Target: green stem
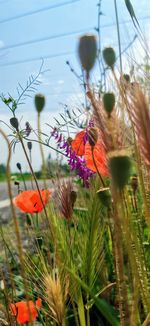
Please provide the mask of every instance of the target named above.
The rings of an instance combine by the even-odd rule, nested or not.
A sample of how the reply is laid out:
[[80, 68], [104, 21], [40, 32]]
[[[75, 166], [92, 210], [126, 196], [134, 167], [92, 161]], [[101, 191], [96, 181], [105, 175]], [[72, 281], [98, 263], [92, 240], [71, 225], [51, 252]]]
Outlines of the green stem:
[[38, 113], [38, 136], [40, 149], [42, 161], [43, 174], [44, 180], [44, 185], [45, 189], [47, 188], [46, 179], [46, 167], [44, 155], [42, 144], [41, 137], [41, 131], [40, 122], [40, 118], [41, 116], [39, 112]]
[[122, 75], [122, 61], [121, 46], [120, 32], [119, 25], [118, 13], [117, 6], [117, 2], [118, 1], [114, 0], [115, 11], [116, 19], [117, 32], [118, 38], [119, 55], [120, 65], [120, 71]]
[[79, 297], [77, 304], [78, 306], [78, 313], [80, 322], [80, 326], [86, 326], [85, 313], [83, 300], [82, 293], [81, 291]]
[[101, 175], [99, 171], [95, 160], [94, 153], [94, 146], [91, 146], [92, 156], [93, 162], [96, 169], [98, 175], [101, 181], [103, 187], [105, 188], [105, 184]]

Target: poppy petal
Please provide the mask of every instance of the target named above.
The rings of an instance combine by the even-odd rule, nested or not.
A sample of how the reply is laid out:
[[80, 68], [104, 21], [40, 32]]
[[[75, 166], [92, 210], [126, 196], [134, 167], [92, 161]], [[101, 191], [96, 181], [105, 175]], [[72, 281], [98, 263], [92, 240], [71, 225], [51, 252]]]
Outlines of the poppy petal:
[[82, 131], [78, 133], [77, 134], [74, 139], [73, 141], [72, 139], [71, 146], [72, 148], [75, 153], [79, 156], [83, 156], [85, 151], [85, 141], [84, 139], [85, 135], [85, 131]]
[[43, 203], [42, 203], [38, 190], [29, 190], [21, 192], [19, 195], [14, 198], [13, 202], [16, 207], [20, 209], [20, 211], [24, 212], [25, 213], [29, 213], [31, 214], [41, 212], [46, 204], [47, 204], [49, 198], [52, 192], [51, 191], [46, 189], [47, 190], [40, 190], [41, 198], [42, 196]]
[[86, 165], [87, 167], [94, 172], [97, 172], [97, 168], [100, 173], [100, 174], [104, 176], [108, 176], [109, 174], [107, 164], [106, 153], [102, 143], [99, 139], [98, 141], [94, 147], [93, 154], [94, 156], [94, 160], [93, 161], [92, 150], [91, 146], [88, 141], [85, 146], [85, 156], [84, 154]]

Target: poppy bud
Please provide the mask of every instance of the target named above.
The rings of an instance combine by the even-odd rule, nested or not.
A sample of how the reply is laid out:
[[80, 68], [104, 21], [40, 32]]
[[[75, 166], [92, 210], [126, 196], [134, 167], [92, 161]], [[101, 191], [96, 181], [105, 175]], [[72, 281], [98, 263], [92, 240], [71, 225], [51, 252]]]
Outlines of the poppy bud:
[[105, 62], [109, 67], [113, 68], [114, 65], [116, 61], [116, 55], [114, 49], [112, 47], [108, 47], [104, 49], [103, 52], [103, 57]]
[[22, 167], [21, 169], [21, 164], [18, 162], [16, 165], [19, 171], [21, 171]]
[[84, 36], [80, 37], [79, 46], [78, 50], [79, 54], [80, 61], [83, 68], [84, 69], [85, 69], [88, 75], [90, 71], [93, 67], [96, 59], [97, 54], [97, 50], [96, 37], [93, 35], [88, 34], [86, 35], [82, 35]]
[[41, 250], [43, 243], [43, 238], [41, 237], [37, 237], [36, 240], [39, 247]]
[[13, 127], [18, 131], [18, 125], [19, 127], [18, 119], [14, 117], [10, 119], [10, 123], [12, 126]]
[[72, 208], [73, 208], [77, 198], [77, 193], [75, 191], [71, 191], [70, 195], [71, 205], [72, 203]]
[[16, 180], [15, 182], [14, 180], [14, 185], [19, 186], [20, 184], [20, 182]]
[[35, 106], [38, 113], [41, 113], [45, 105], [45, 98], [43, 94], [38, 93], [38, 94], [35, 95]]
[[115, 105], [115, 95], [112, 93], [105, 93], [103, 97], [103, 100], [104, 108], [108, 115], [109, 118], [111, 114]]
[[125, 80], [128, 84], [130, 81], [130, 76], [127, 74], [123, 74], [124, 81]]
[[133, 176], [131, 179], [131, 186], [134, 193], [137, 191], [138, 185], [138, 181], [137, 176]]
[[71, 145], [72, 139], [71, 137], [68, 137], [67, 140], [68, 145]]
[[112, 178], [114, 185], [120, 189], [120, 190], [124, 188], [124, 187], [127, 183], [130, 176], [131, 170], [131, 161], [128, 155], [122, 154], [124, 155], [112, 156], [110, 157], [109, 162], [109, 167]]
[[32, 149], [32, 142], [27, 142], [27, 145], [30, 152]]
[[98, 133], [96, 128], [92, 127], [91, 127], [88, 132], [89, 139], [89, 143], [91, 147], [94, 147], [96, 145], [98, 138]]
[[107, 207], [108, 208], [110, 207], [111, 203], [111, 195], [110, 190], [107, 186], [106, 188], [103, 188], [97, 191], [98, 196], [103, 206]]

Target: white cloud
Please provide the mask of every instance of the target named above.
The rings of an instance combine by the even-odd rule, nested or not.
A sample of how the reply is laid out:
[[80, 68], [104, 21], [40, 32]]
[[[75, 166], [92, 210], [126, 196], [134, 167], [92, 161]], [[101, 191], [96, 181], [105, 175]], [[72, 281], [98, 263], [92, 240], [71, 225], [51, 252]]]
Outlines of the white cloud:
[[63, 83], [64, 85], [64, 80], [58, 80], [58, 84], [62, 85]]
[[0, 49], [4, 47], [5, 44], [4, 43], [1, 39], [0, 41]]

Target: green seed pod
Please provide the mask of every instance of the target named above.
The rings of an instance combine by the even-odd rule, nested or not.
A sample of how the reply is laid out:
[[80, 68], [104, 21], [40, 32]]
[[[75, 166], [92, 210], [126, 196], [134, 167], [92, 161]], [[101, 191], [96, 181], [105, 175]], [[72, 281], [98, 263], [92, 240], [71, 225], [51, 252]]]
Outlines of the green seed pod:
[[110, 190], [107, 186], [106, 188], [103, 188], [97, 191], [98, 196], [103, 206], [107, 207], [108, 208], [110, 207], [111, 203], [111, 195]]
[[98, 138], [98, 133], [96, 128], [92, 127], [91, 127], [88, 132], [89, 140], [89, 142], [90, 146], [94, 147], [96, 145]]
[[104, 108], [108, 115], [109, 118], [111, 114], [115, 105], [115, 97], [114, 93], [105, 93], [103, 97], [103, 102]]
[[45, 98], [43, 94], [38, 93], [38, 94], [35, 95], [35, 106], [38, 113], [41, 113], [45, 105]]
[[131, 161], [128, 155], [121, 155], [120, 156], [116, 156], [110, 157], [109, 162], [109, 167], [113, 182], [116, 187], [120, 189], [120, 190], [124, 188], [124, 187], [127, 183], [130, 176], [131, 170]]
[[116, 61], [116, 55], [114, 49], [112, 47], [108, 47], [104, 49], [103, 52], [103, 57], [105, 62], [109, 67], [113, 68], [114, 65]]
[[86, 34], [88, 35], [84, 35], [81, 37], [80, 38], [78, 50], [80, 61], [83, 68], [83, 69], [87, 70], [86, 71], [88, 75], [90, 71], [93, 67], [96, 59], [97, 53], [97, 47], [96, 38], [94, 35]]
[[18, 119], [14, 117], [10, 119], [10, 123], [12, 126], [13, 127], [18, 131], [19, 123], [18, 124]]

